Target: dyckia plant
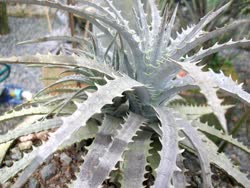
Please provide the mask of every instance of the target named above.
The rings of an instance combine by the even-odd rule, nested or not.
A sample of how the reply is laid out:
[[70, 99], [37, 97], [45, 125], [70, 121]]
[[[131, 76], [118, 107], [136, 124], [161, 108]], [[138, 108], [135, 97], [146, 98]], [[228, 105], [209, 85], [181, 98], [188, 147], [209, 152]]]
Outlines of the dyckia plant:
[[[154, 178], [152, 187], [160, 188], [164, 187], [186, 187], [188, 183], [185, 177], [186, 170], [183, 166], [183, 151], [191, 152], [199, 158], [202, 180], [202, 187], [208, 188], [213, 187], [211, 165], [218, 167], [230, 175], [240, 184], [247, 187], [250, 183], [246, 175], [238, 170], [223, 153], [217, 153], [217, 146], [205, 135], [213, 135], [240, 148], [250, 154], [249, 148], [229, 136], [225, 114], [227, 107], [221, 105], [222, 99], [218, 98], [217, 92], [222, 91], [239, 99], [247, 105], [250, 105], [250, 95], [242, 90], [242, 86], [222, 73], [216, 73], [211, 70], [204, 72], [198, 64], [203, 58], [228, 48], [250, 45], [250, 40], [244, 39], [237, 41], [231, 40], [222, 44], [217, 43], [209, 48], [197, 50], [203, 43], [245, 24], [245, 19], [207, 33], [204, 28], [228, 7], [229, 3], [214, 11], [210, 12], [195, 25], [188, 26], [179, 33], [173, 33], [173, 29], [178, 5], [170, 17], [167, 8], [161, 17], [154, 0], [147, 0], [150, 12], [146, 13], [143, 4], [140, 0], [129, 1], [132, 5], [131, 16], [133, 20], [127, 20], [116, 3], [110, 0], [104, 0], [100, 4], [87, 1], [80, 1], [75, 5], [68, 5], [50, 0], [10, 0], [6, 2], [14, 2], [40, 5], [63, 10], [87, 19], [100, 31], [92, 33], [89, 41], [76, 37], [44, 37], [43, 41], [59, 39], [73, 41], [85, 46], [84, 49], [72, 49], [73, 55], [62, 54], [58, 55], [27, 55], [16, 57], [0, 57], [0, 63], [16, 63], [29, 64], [50, 67], [61, 67], [66, 69], [58, 80], [38, 93], [33, 100], [0, 117], [1, 122], [17, 117], [40, 114], [44, 116], [33, 123], [22, 127], [17, 127], [4, 135], [0, 135], [0, 143], [5, 144], [21, 136], [45, 130], [55, 130], [50, 135], [48, 141], [39, 146], [9, 167], [0, 168], [0, 182], [4, 183], [21, 171], [12, 187], [21, 187], [46, 159], [59, 150], [64, 149], [73, 144], [94, 137], [78, 173], [75, 171], [77, 179], [70, 182], [68, 186], [90, 188], [100, 187], [105, 180], [119, 174], [121, 178], [116, 178], [120, 187], [131, 188], [143, 187], [147, 166], [151, 167]], [[193, 88], [199, 88], [201, 93], [207, 98], [207, 106], [185, 114], [180, 106], [173, 106], [168, 103], [181, 92]], [[222, 132], [216, 129], [200, 122], [199, 117], [206, 113], [214, 113], [221, 124]], [[176, 76], [180, 70], [187, 71], [187, 76], [180, 78]], [[79, 87], [68, 87], [73, 82], [84, 83]], [[105, 35], [105, 40], [99, 37]]]

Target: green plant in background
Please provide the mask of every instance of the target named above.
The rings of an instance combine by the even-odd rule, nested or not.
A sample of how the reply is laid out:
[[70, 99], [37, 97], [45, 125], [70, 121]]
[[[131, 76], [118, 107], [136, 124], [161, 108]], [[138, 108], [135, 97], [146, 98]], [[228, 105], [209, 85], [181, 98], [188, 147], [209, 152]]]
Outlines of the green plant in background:
[[[195, 22], [199, 20], [199, 18], [203, 16], [209, 12], [217, 7], [219, 7], [224, 4], [229, 2], [229, 0], [181, 0], [177, 1], [171, 0], [159, 0], [159, 5], [162, 9], [166, 4], [169, 4], [173, 6], [175, 3], [179, 3], [184, 7], [187, 9], [181, 10], [179, 16], [182, 16], [182, 22], [187, 23], [191, 21]], [[220, 20], [219, 24], [217, 19], [213, 21], [208, 25], [213, 25], [214, 27], [217, 23], [218, 24], [222, 25], [229, 21], [229, 19], [235, 19], [239, 18], [244, 15], [247, 15], [250, 7], [250, 1], [248, 0], [231, 0], [231, 5], [229, 9], [228, 9], [226, 13], [229, 17], [228, 18], [224, 20]]]
[[6, 3], [0, 3], [0, 35], [5, 34], [7, 34], [9, 31], [8, 21], [7, 10]]
[[[91, 33], [91, 41], [77, 37], [45, 37], [42, 41], [59, 39], [77, 42], [85, 45], [85, 49], [73, 49], [74, 55], [61, 54], [57, 55], [27, 55], [16, 57], [0, 57], [0, 63], [18, 63], [41, 66], [54, 67], [62, 67], [67, 69], [55, 83], [43, 89], [28, 103], [22, 105], [0, 117], [0, 123], [18, 117], [34, 115], [44, 115], [32, 124], [16, 128], [0, 136], [0, 143], [4, 144], [21, 136], [36, 132], [58, 128], [51, 134], [48, 141], [24, 156], [24, 158], [14, 163], [13, 167], [4, 167], [0, 169], [0, 182], [4, 183], [21, 171], [20, 175], [12, 187], [21, 187], [45, 160], [54, 153], [82, 140], [94, 138], [77, 175], [77, 179], [70, 182], [71, 186], [89, 188], [99, 187], [107, 178], [117, 179], [121, 187], [143, 187], [144, 176], [146, 172], [145, 167], [149, 165], [155, 178], [154, 187], [185, 187], [187, 183], [182, 155], [185, 150], [197, 155], [200, 162], [203, 187], [212, 187], [211, 164], [222, 169], [242, 185], [247, 186], [250, 182], [246, 175], [238, 170], [223, 153], [217, 153], [218, 148], [205, 134], [212, 135], [232, 144], [249, 153], [249, 149], [228, 134], [226, 119], [224, 115], [228, 107], [221, 105], [222, 99], [218, 98], [217, 91], [221, 90], [239, 99], [247, 105], [250, 105], [250, 94], [242, 90], [242, 86], [220, 72], [216, 73], [210, 69], [206, 72], [196, 64], [204, 58], [223, 49], [241, 46], [248, 46], [250, 41], [246, 39], [235, 41], [231, 40], [222, 44], [216, 44], [206, 49], [202, 49], [196, 52], [194, 50], [203, 43], [242, 25], [246, 21], [237, 21], [218, 29], [209, 32], [203, 31], [205, 27], [230, 6], [230, 2], [216, 10], [208, 13], [196, 24], [188, 27], [173, 37], [173, 29], [178, 6], [168, 19], [168, 10], [164, 8], [163, 17], [153, 0], [147, 0], [151, 15], [147, 16], [141, 1], [132, 1], [131, 18], [135, 24], [131, 26], [129, 21], [124, 18], [120, 11], [121, 7], [116, 7], [111, 0], [104, 0], [102, 6], [88, 1], [82, 1], [74, 6], [51, 1], [31, 0], [8, 0], [8, 2], [15, 2], [40, 5], [63, 10], [87, 19], [101, 31], [97, 34]], [[181, 92], [192, 88], [199, 88], [202, 94], [206, 97], [208, 106], [197, 107], [177, 105], [172, 105], [168, 103]], [[223, 130], [223, 132], [200, 122], [198, 117], [214, 112]], [[84, 87], [67, 87], [73, 82], [85, 83]], [[177, 73], [183, 69], [189, 74], [184, 77], [176, 77]], [[104, 34], [107, 40], [98, 38]], [[52, 87], [59, 84], [59, 88]]]

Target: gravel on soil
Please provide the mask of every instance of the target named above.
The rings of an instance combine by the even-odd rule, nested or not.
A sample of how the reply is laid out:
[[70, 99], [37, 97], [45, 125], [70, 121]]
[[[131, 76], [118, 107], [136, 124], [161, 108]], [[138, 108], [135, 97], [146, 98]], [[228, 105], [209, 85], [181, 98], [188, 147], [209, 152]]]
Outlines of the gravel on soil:
[[[47, 20], [44, 18], [31, 18], [33, 17], [25, 18], [21, 18], [9, 17], [9, 21], [10, 33], [6, 35], [0, 35], [0, 56], [9, 57], [14, 56], [18, 56], [30, 54], [34, 54], [38, 53], [45, 54], [50, 50], [52, 45], [56, 43], [51, 42], [43, 43], [32, 44], [22, 45], [17, 45], [17, 43], [28, 40], [34, 39], [48, 35], [49, 33]], [[15, 64], [11, 66], [11, 73], [8, 79], [1, 83], [0, 84], [0, 88], [4, 87], [4, 85], [13, 85], [32, 92], [35, 93], [43, 88], [43, 84], [41, 80], [41, 70], [38, 68], [27, 67], [26, 65], [20, 65]], [[20, 119], [16, 121], [15, 120], [3, 125], [4, 126], [0, 125], [0, 134], [5, 133], [8, 128], [13, 128]], [[11, 108], [11, 106], [4, 104], [0, 104], [0, 114], [1, 114]], [[58, 24], [55, 20], [54, 26], [58, 27]]]
[[[48, 50], [44, 44], [17, 45], [19, 42], [38, 38], [44, 36], [48, 34], [48, 28], [46, 20], [42, 18], [13, 18], [9, 17], [10, 32], [8, 35], [4, 35], [0, 36], [0, 56], [6, 56], [8, 57], [13, 55], [18, 56], [30, 54], [36, 54], [37, 52], [42, 53], [46, 53]], [[38, 79], [40, 79], [41, 73], [40, 69], [36, 68], [31, 68], [24, 65], [11, 65], [11, 74], [9, 78], [2, 84], [11, 84], [19, 86], [25, 89], [30, 91], [35, 92], [42, 88], [42, 82]]]
[[32, 176], [29, 180], [28, 186], [29, 185], [28, 187], [31, 188], [39, 188], [40, 186], [38, 181], [33, 177]]
[[43, 167], [41, 171], [40, 170], [41, 177], [44, 182], [49, 179], [55, 175], [57, 171], [57, 167], [56, 164], [52, 163], [49, 164]]

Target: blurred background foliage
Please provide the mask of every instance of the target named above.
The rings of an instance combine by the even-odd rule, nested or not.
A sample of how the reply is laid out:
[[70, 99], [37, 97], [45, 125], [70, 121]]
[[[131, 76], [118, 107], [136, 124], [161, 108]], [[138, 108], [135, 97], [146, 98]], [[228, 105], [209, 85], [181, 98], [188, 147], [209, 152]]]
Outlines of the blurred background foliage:
[[[162, 12], [163, 12], [166, 7], [170, 7], [170, 10], [173, 10], [177, 3], [179, 6], [177, 21], [180, 28], [176, 28], [177, 31], [181, 29], [182, 26], [186, 26], [198, 22], [200, 18], [207, 14], [210, 11], [216, 8], [216, 7], [220, 7], [226, 3], [230, 1], [230, 0], [158, 0], [159, 6]], [[217, 28], [219, 28], [229, 24], [236, 20], [247, 19], [250, 21], [249, 17], [250, 13], [250, 0], [231, 0], [232, 1], [231, 5], [225, 13], [218, 19], [216, 19], [209, 24], [206, 28], [207, 31], [211, 31]], [[228, 56], [226, 57], [219, 54], [214, 54], [206, 59], [202, 62], [207, 64], [207, 68], [211, 68], [215, 71], [223, 70], [227, 75], [232, 75], [233, 79], [236, 80], [238, 79], [237, 75], [235, 72], [232, 60], [232, 57]], [[245, 24], [232, 35], [232, 33], [226, 33], [217, 40], [224, 41], [229, 41], [232, 37], [236, 40], [244, 37], [249, 38], [250, 34], [249, 29], [250, 31], [250, 24]], [[216, 40], [209, 40], [202, 48], [206, 48], [215, 44]]]
[[6, 3], [0, 3], [0, 35], [5, 34], [7, 34], [9, 31], [8, 23], [7, 8]]

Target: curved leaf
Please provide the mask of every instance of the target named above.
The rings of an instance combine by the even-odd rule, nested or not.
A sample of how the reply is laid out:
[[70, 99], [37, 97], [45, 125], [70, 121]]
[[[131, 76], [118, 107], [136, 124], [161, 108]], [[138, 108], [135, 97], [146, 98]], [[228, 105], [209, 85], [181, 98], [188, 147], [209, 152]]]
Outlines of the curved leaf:
[[107, 65], [103, 64], [99, 64], [92, 60], [84, 57], [79, 57], [75, 55], [54, 55], [50, 54], [46, 55], [36, 54], [37, 55], [32, 55], [20, 56], [16, 57], [2, 58], [0, 56], [0, 63], [17, 64], [31, 64], [52, 65], [59, 65], [73, 67], [84, 67], [86, 68], [95, 70], [110, 76], [110, 77], [114, 77], [113, 76], [112, 74], [116, 73], [112, 70], [112, 68]]
[[[30, 106], [32, 107], [24, 107], [20, 109], [17, 110], [13, 110], [9, 111], [4, 114], [0, 116], [0, 122], [3, 122], [12, 119], [20, 117], [30, 116], [37, 115], [44, 115], [49, 113], [54, 107], [55, 106], [42, 106], [34, 107]], [[65, 115], [70, 114], [73, 112], [67, 111], [67, 109], [65, 109], [60, 113]]]
[[112, 142], [112, 138], [117, 134], [118, 128], [120, 128], [120, 124], [122, 121], [121, 119], [112, 117], [113, 116], [105, 115], [103, 122], [94, 140], [89, 149], [87, 154], [84, 159], [84, 162], [80, 168], [80, 176], [84, 177], [86, 178], [91, 177], [92, 173], [95, 169], [96, 165], [99, 163], [99, 159], [106, 153], [109, 147]]
[[107, 177], [111, 171], [111, 170], [115, 168], [116, 163], [120, 160], [121, 160], [122, 155], [126, 148], [129, 142], [131, 142], [134, 135], [139, 128], [145, 121], [145, 119], [141, 116], [135, 114], [131, 112], [122, 127], [114, 137], [107, 150], [99, 159], [97, 164], [94, 164], [95, 168], [91, 173], [86, 176], [87, 175], [81, 173], [86, 170], [84, 169], [83, 168], [74, 184], [74, 187], [77, 188], [85, 187], [86, 188], [98, 188]]
[[129, 144], [128, 151], [126, 151], [123, 157], [123, 161], [121, 163], [122, 178], [120, 182], [121, 183], [121, 187], [124, 188], [133, 187], [140, 188], [144, 187], [143, 185], [143, 181], [145, 180], [144, 176], [146, 172], [147, 158], [149, 155], [149, 146], [151, 142], [150, 139], [152, 133], [145, 131], [141, 132], [138, 132], [136, 137], [133, 138], [133, 142]]
[[196, 150], [201, 163], [202, 175], [204, 186], [206, 188], [213, 188], [211, 178], [212, 173], [210, 167], [209, 159], [207, 155], [208, 152], [209, 154], [209, 149], [205, 147], [205, 143], [204, 143], [196, 130], [188, 121], [181, 118], [178, 114], [174, 113], [172, 113], [175, 117], [177, 126], [182, 129], [183, 133], [185, 134]]
[[236, 21], [228, 25], [225, 25], [224, 27], [216, 29], [210, 32], [207, 32], [203, 31], [200, 35], [195, 37], [194, 39], [187, 43], [184, 47], [179, 49], [173, 54], [172, 54], [171, 58], [176, 59], [178, 59], [183, 56], [187, 53], [193, 49], [194, 49], [199, 45], [209, 40], [219, 36], [223, 34], [232, 30], [236, 29], [243, 24], [249, 24], [250, 22], [249, 20], [239, 20], [241, 21]]
[[202, 141], [203, 139], [205, 143], [206, 141], [206, 145], [205, 145], [207, 152], [207, 156], [210, 162], [214, 164], [218, 167], [222, 169], [228, 174], [234, 178], [235, 178], [235, 180], [244, 186], [246, 186], [250, 184], [250, 180], [248, 179], [246, 174], [242, 173], [237, 166], [233, 165], [232, 163], [227, 156], [223, 153], [219, 153], [217, 152], [218, 148], [215, 144], [204, 136], [202, 136]]
[[26, 168], [18, 179], [12, 187], [19, 187], [25, 183], [29, 177], [50, 155], [54, 153], [63, 142], [71, 137], [73, 133], [77, 131], [80, 127], [84, 126], [89, 118], [93, 115], [101, 112], [101, 108], [105, 105], [111, 103], [113, 98], [121, 95], [121, 93], [134, 87], [138, 86], [142, 86], [141, 84], [127, 77], [118, 77], [114, 80], [107, 80], [107, 85], [100, 87], [98, 85], [98, 91], [92, 94], [89, 94], [88, 100], [81, 104], [79, 104], [78, 109], [70, 116], [66, 118], [63, 118], [63, 125], [54, 133], [53, 133], [48, 142], [41, 146], [35, 158], [30, 165]]
[[221, 72], [218, 74], [214, 73], [211, 69], [209, 72], [211, 75], [210, 74], [210, 79], [214, 81], [220, 89], [221, 89], [230, 95], [231, 95], [238, 98], [238, 99], [247, 104], [250, 105], [250, 94], [243, 90], [242, 88], [242, 84], [238, 84], [237, 82], [233, 81], [231, 77], [229, 77], [225, 76], [223, 72]]
[[242, 143], [232, 137], [232, 135], [228, 135], [223, 133], [223, 132], [218, 130], [214, 127], [208, 126], [210, 125], [204, 124], [202, 123], [197, 121], [193, 121], [193, 123], [191, 124], [195, 125], [198, 129], [199, 130], [210, 135], [216, 136], [218, 138], [232, 144], [237, 147], [241, 149], [249, 154], [250, 154], [250, 149]]
[[[214, 112], [210, 106], [202, 105], [197, 105], [179, 104], [171, 104], [168, 106], [174, 109], [174, 110], [179, 112], [181, 114], [187, 115], [188, 119], [194, 120], [199, 118], [205, 114], [209, 114]], [[226, 110], [234, 106], [226, 105], [221, 106]]]
[[196, 63], [184, 62], [180, 62], [170, 59], [168, 59], [168, 61], [174, 62], [179, 65], [186, 71], [188, 72], [190, 77], [194, 80], [194, 85], [198, 85], [201, 90], [201, 93], [207, 98], [207, 102], [211, 107], [212, 108], [214, 113], [217, 117], [223, 129], [227, 132], [227, 123], [224, 115], [226, 111], [223, 108], [221, 104], [222, 100], [218, 98], [217, 93], [219, 89], [218, 85], [212, 80], [209, 72], [203, 72], [201, 67], [196, 66]]
[[161, 137], [162, 149], [160, 153], [161, 160], [158, 168], [156, 171], [156, 179], [154, 185], [155, 188], [162, 187], [162, 184], [169, 188], [171, 181], [171, 179], [173, 175], [174, 171], [178, 171], [178, 168], [176, 163], [177, 159], [177, 156], [179, 152], [178, 145], [178, 131], [176, 128], [176, 123], [174, 118], [171, 114], [167, 109], [163, 109], [157, 108], [155, 109], [158, 115], [159, 119], [161, 123], [162, 136]]
[[18, 127], [13, 130], [9, 131], [5, 134], [4, 135], [0, 135], [0, 144], [8, 141], [13, 140], [19, 137], [27, 135], [32, 133], [36, 133], [42, 131], [59, 127], [62, 123], [62, 120], [58, 119], [51, 119], [53, 120], [48, 120], [35, 123], [24, 126]]
[[237, 41], [233, 41], [231, 40], [225, 43], [221, 44], [216, 43], [214, 46], [210, 47], [207, 49], [202, 49], [201, 47], [200, 51], [199, 51], [192, 56], [185, 59], [185, 61], [189, 61], [193, 62], [198, 61], [212, 54], [216, 53], [225, 49], [239, 47], [243, 47], [250, 46], [250, 40], [244, 39]]

